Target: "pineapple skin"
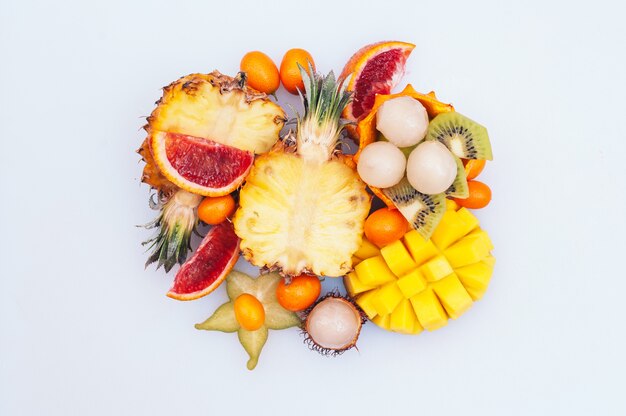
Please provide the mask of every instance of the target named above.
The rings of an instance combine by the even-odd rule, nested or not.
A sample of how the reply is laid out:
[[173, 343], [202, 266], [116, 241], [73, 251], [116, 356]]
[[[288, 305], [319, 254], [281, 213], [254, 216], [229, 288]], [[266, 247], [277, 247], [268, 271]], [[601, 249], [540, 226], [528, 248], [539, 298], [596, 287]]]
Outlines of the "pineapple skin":
[[245, 81], [237, 77], [233, 78], [215, 71], [209, 74], [193, 74], [185, 76], [163, 88], [163, 97], [156, 103], [157, 107], [147, 119], [148, 123], [144, 128], [149, 134], [154, 131], [177, 133], [209, 139], [219, 143], [259, 154], [269, 151], [277, 141], [286, 118], [284, 110], [278, 105], [269, 100], [265, 94], [244, 85]]
[[352, 255], [361, 245], [364, 221], [369, 211], [371, 199], [357, 173], [343, 162], [342, 158], [334, 158], [323, 164], [308, 161], [294, 153], [280, 149], [258, 157], [240, 194], [240, 206], [233, 219], [236, 233], [241, 239], [241, 249], [244, 257], [254, 265], [280, 271], [285, 275], [297, 275], [305, 272], [323, 276], [341, 276], [352, 270]]

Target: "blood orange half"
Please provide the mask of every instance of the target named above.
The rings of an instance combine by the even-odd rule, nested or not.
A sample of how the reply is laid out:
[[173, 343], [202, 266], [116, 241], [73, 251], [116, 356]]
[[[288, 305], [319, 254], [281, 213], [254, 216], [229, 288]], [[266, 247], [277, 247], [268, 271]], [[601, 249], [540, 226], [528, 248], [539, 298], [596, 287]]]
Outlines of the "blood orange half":
[[206, 139], [177, 133], [155, 132], [150, 137], [150, 145], [154, 159], [161, 173], [170, 181], [179, 187], [189, 192], [206, 196], [220, 196], [228, 194], [240, 186], [249, 172], [254, 161], [254, 153], [242, 150]]
[[233, 268], [239, 257], [239, 240], [234, 231], [234, 227], [228, 220], [211, 229], [191, 258], [185, 262], [176, 275], [173, 286], [166, 296], [179, 300], [191, 300], [199, 298], [210, 293], [219, 286]]
[[347, 89], [353, 92], [353, 98], [351, 103], [347, 106], [342, 115], [345, 119], [355, 122], [367, 115], [373, 106], [376, 94], [389, 94], [398, 82], [404, 73], [406, 61], [415, 45], [409, 43], [394, 41], [384, 41], [365, 46], [355, 53], [346, 64], [341, 74], [341, 78], [346, 78], [351, 75]]

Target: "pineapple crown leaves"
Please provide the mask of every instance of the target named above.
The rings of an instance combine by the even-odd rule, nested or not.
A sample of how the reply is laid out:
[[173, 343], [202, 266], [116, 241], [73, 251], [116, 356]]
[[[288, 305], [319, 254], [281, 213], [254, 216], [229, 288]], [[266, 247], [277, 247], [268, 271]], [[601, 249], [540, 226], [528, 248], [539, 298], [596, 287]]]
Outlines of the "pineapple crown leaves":
[[176, 263], [183, 264], [186, 259], [188, 253], [191, 249], [190, 240], [192, 232], [197, 233], [198, 218], [196, 209], [202, 198], [180, 190], [168, 199], [160, 194], [157, 202], [152, 195], [149, 202], [151, 208], [160, 210], [158, 217], [143, 227], [148, 228], [157, 228], [157, 233], [153, 238], [142, 243], [151, 253], [145, 265], [146, 268], [151, 264], [157, 262], [157, 269], [163, 266], [168, 273]]
[[341, 115], [344, 109], [352, 100], [351, 92], [347, 91], [348, 83], [343, 80], [337, 80], [332, 70], [327, 76], [322, 76], [314, 71], [312, 64], [308, 61], [308, 70], [298, 64], [304, 85], [304, 92], [299, 91], [304, 107], [304, 116], [297, 115], [297, 123], [299, 150], [306, 143], [312, 143], [327, 149], [329, 154], [334, 150], [345, 124], [341, 121]]
[[166, 272], [169, 272], [176, 263], [183, 264], [186, 259], [188, 251], [191, 251], [190, 242], [190, 233], [187, 227], [177, 223], [172, 226], [163, 223], [163, 220], [161, 216], [145, 226], [147, 228], [159, 228], [157, 235], [141, 244], [148, 246], [146, 251], [152, 251], [144, 266], [147, 267], [151, 264], [157, 262], [157, 269], [163, 266]]

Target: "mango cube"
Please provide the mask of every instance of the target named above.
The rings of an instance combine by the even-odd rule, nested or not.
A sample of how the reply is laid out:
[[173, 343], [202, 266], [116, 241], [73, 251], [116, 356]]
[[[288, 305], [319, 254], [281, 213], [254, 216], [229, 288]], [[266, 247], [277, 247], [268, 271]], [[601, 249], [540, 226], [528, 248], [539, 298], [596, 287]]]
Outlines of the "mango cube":
[[481, 261], [486, 264], [492, 268], [495, 266], [496, 260], [494, 256], [490, 255], [482, 259]]
[[470, 231], [465, 224], [465, 223], [456, 211], [447, 210], [444, 214], [440, 222], [433, 233], [431, 239], [437, 248], [443, 250], [466, 235]]
[[430, 331], [432, 331], [447, 325], [447, 316], [440, 302], [434, 292], [430, 288], [409, 299], [413, 308], [418, 320], [422, 327]]
[[417, 319], [410, 302], [408, 299], [403, 299], [392, 313], [390, 319], [390, 330], [395, 332], [407, 334], [413, 334], [415, 329], [415, 323]]
[[422, 332], [424, 329], [417, 319], [414, 321], [414, 325], [413, 330], [411, 333], [412, 335], [416, 335]]
[[405, 298], [409, 298], [415, 295], [423, 290], [427, 288], [427, 283], [425, 279], [419, 269], [414, 269], [414, 270], [405, 275], [398, 279], [397, 283]]
[[352, 266], [353, 268], [359, 263], [362, 261], [361, 259], [355, 256], [352, 256]]
[[474, 300], [480, 299], [486, 291], [494, 269], [483, 261], [472, 264], [456, 269], [455, 272], [467, 291]]
[[403, 235], [404, 242], [415, 262], [419, 265], [436, 256], [440, 253], [431, 240], [425, 240], [417, 231], [413, 230]]
[[416, 264], [400, 239], [380, 249], [381, 254], [391, 271], [397, 276], [402, 276], [411, 270], [416, 268], [418, 264]]
[[379, 253], [379, 249], [372, 243], [364, 237], [363, 237], [361, 245], [357, 251], [353, 255], [361, 259], [364, 259], [377, 256]]
[[382, 316], [378, 315], [372, 319], [373, 324], [374, 323], [378, 326], [386, 330], [390, 330], [390, 315], [386, 315]]
[[446, 199], [446, 209], [455, 211], [458, 210], [459, 206], [455, 201], [450, 199]]
[[389, 268], [385, 262], [382, 256], [378, 255], [378, 256], [368, 258], [359, 263], [355, 268], [359, 280], [366, 286], [379, 286], [385, 283], [395, 281], [396, 277]]
[[493, 243], [492, 243], [490, 238], [486, 231], [482, 229], [477, 229], [470, 232], [466, 238], [476, 238], [482, 240], [489, 249], [489, 251], [493, 250], [494, 248]]
[[455, 268], [461, 267], [481, 261], [484, 258], [489, 255], [492, 246], [487, 236], [485, 240], [486, 233], [482, 234], [481, 233], [475, 234], [472, 233], [450, 247], [444, 251], [444, 253], [451, 265]]
[[351, 272], [343, 278], [344, 284], [349, 293], [353, 294], [353, 295], [368, 291], [374, 288], [373, 286], [368, 286], [363, 284], [358, 278], [357, 274], [355, 272]]
[[443, 255], [438, 255], [423, 265], [420, 269], [424, 276], [429, 282], [433, 282], [438, 280], [452, 273], [453, 270], [450, 264]]
[[465, 227], [467, 230], [466, 234], [478, 228], [479, 226], [479, 222], [476, 216], [473, 215], [467, 208], [463, 207], [457, 211], [458, 216], [459, 216], [465, 225]]
[[376, 295], [372, 298], [372, 303], [378, 315], [384, 315], [392, 313], [393, 311], [402, 300], [404, 298], [402, 292], [395, 281], [386, 284], [378, 289]]
[[359, 296], [356, 300], [357, 305], [359, 306], [368, 317], [370, 319], [374, 318], [377, 314], [376, 309], [372, 301], [376, 295], [377, 290], [373, 290], [364, 293]]
[[457, 276], [454, 273], [433, 284], [433, 289], [447, 313], [451, 318], [456, 319], [471, 307], [474, 302]]

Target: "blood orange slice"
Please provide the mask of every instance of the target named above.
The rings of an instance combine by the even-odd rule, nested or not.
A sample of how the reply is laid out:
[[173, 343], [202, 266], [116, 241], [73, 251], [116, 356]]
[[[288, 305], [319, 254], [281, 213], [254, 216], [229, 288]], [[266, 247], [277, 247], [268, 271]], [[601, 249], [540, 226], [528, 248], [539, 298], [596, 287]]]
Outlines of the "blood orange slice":
[[215, 142], [207, 139], [175, 133], [156, 132], [151, 135], [150, 142], [152, 152], [155, 161], [161, 173], [170, 181], [179, 187], [189, 192], [206, 196], [220, 196], [228, 194], [240, 186], [251, 169], [254, 159], [253, 153]]
[[173, 286], [166, 296], [179, 300], [191, 300], [199, 298], [210, 293], [219, 286], [233, 268], [239, 257], [239, 240], [234, 231], [234, 227], [228, 220], [211, 229], [191, 258], [185, 262], [176, 275]]
[[[369, 113], [373, 106], [376, 94], [389, 94], [394, 86], [398, 83], [404, 72], [406, 61], [415, 45], [408, 43], [396, 41], [384, 41], [365, 46], [355, 53], [346, 64], [341, 74], [342, 79], [351, 76], [347, 89], [353, 92], [353, 99], [343, 112], [342, 116], [349, 121], [357, 121]], [[349, 129], [350, 133], [354, 135], [354, 129]]]

